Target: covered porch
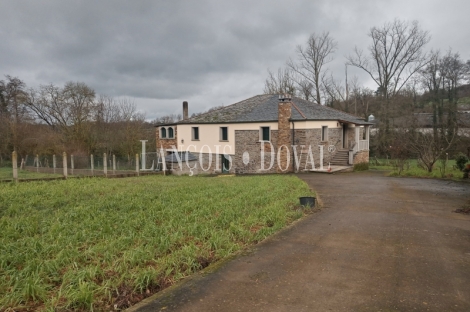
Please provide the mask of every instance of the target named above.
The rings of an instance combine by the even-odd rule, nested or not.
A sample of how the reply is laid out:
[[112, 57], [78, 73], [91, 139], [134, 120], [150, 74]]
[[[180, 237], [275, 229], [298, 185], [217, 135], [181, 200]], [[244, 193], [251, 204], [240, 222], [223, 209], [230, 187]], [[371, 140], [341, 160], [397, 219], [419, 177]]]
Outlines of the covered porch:
[[356, 163], [355, 158], [358, 154], [362, 154], [367, 151], [367, 159], [368, 161], [368, 156], [370, 136], [370, 124], [362, 124], [354, 123], [347, 121], [341, 121], [343, 130], [342, 137], [343, 145], [343, 149], [348, 151], [348, 164], [352, 165]]

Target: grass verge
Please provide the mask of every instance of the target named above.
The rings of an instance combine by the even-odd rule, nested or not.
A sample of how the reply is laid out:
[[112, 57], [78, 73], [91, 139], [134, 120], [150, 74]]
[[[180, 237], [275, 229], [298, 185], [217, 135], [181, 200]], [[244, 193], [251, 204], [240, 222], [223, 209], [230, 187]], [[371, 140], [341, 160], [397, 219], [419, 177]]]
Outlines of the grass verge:
[[385, 170], [390, 171], [387, 176], [406, 176], [410, 177], [433, 178], [444, 178], [448, 179], [461, 180], [463, 176], [463, 172], [455, 168], [455, 160], [449, 160], [446, 165], [444, 170], [443, 164], [439, 161], [435, 163], [432, 172], [428, 172], [427, 170], [420, 167], [416, 159], [410, 159], [402, 172], [399, 172], [396, 167], [393, 166], [393, 160], [379, 159], [378, 161], [371, 159], [369, 164], [369, 168], [373, 170]]
[[118, 179], [90, 178], [21, 184], [0, 184], [0, 298], [0, 310], [105, 310], [122, 309], [168, 286], [217, 260], [225, 258], [248, 245], [257, 243], [306, 213], [298, 208], [298, 197], [311, 195], [307, 185], [296, 177], [284, 175], [223, 178], [158, 176]]

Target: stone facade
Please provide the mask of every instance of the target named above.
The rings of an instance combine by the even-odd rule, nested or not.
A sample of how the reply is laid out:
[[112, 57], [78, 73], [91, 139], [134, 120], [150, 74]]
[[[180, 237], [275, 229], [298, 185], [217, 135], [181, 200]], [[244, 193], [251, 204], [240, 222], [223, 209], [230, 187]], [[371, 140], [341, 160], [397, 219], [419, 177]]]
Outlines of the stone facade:
[[[270, 131], [271, 144], [259, 140], [260, 136], [260, 132], [256, 130], [237, 130], [235, 133], [235, 154], [233, 158], [233, 162], [234, 172], [238, 174], [255, 173], [273, 173], [277, 172], [276, 152], [277, 152], [278, 131], [274, 130]], [[264, 150], [263, 167], [261, 164], [261, 158], [262, 150]], [[274, 161], [274, 165], [270, 166], [272, 161]], [[273, 157], [271, 157], [271, 153], [274, 153]]]
[[[321, 129], [315, 129], [295, 130], [295, 144], [297, 148], [298, 157], [300, 160], [299, 170], [312, 169], [310, 164], [311, 160], [307, 158], [308, 156], [310, 146], [311, 146], [314, 162], [316, 168], [320, 167], [320, 146], [323, 146], [323, 165], [326, 167], [333, 157], [335, 152], [342, 147], [342, 142], [341, 138], [342, 132], [342, 128], [328, 128], [327, 141], [321, 141]], [[300, 148], [303, 144], [304, 148]]]
[[351, 127], [348, 126], [347, 131], [347, 138], [348, 144], [347, 148], [350, 149], [353, 147], [353, 142], [355, 142], [356, 141], [355, 136], [355, 128]]
[[176, 162], [168, 163], [166, 164], [168, 169], [172, 174], [177, 175], [197, 175], [201, 173], [199, 161], [192, 160], [187, 163], [183, 160], [180, 167], [180, 164]]
[[293, 171], [292, 160], [288, 161], [289, 156], [292, 143], [291, 144], [292, 132], [290, 126], [291, 110], [292, 104], [289, 99], [285, 102], [279, 102], [278, 107], [278, 148], [276, 148], [277, 153], [279, 157], [278, 161], [278, 165], [276, 169], [278, 173], [287, 173]]
[[[173, 147], [177, 148], [178, 146], [177, 133], [177, 127], [178, 126], [175, 125], [171, 126], [165, 126], [167, 129], [172, 126], [174, 133], [174, 138], [170, 139], [161, 139], [160, 136], [160, 131], [161, 127], [156, 127], [156, 146], [157, 150], [160, 150], [160, 148], [167, 149], [172, 149]], [[168, 131], [167, 134], [168, 136]]]
[[[167, 163], [167, 168], [171, 170], [172, 174], [179, 175], [186, 175], [209, 174], [218, 174], [222, 173], [222, 155], [218, 154], [200, 153], [200, 154], [192, 153], [197, 156], [198, 160], [187, 163], [182, 159], [181, 166], [178, 162], [171, 163]], [[228, 155], [231, 159], [231, 165], [228, 173], [235, 173], [235, 169], [233, 163], [233, 155]]]
[[369, 162], [369, 150], [362, 150], [364, 151], [360, 151], [356, 153], [355, 153], [353, 161], [354, 166], [355, 164], [364, 163], [364, 162], [367, 163]]
[[[233, 165], [237, 174], [274, 173], [281, 171], [286, 168], [286, 164], [278, 161], [278, 153], [280, 145], [278, 138], [278, 130], [271, 130], [271, 144], [259, 141], [259, 131], [253, 130], [237, 130], [235, 133], [235, 149], [236, 153], [234, 157]], [[290, 166], [294, 172], [312, 169], [311, 159], [309, 159], [309, 145], [311, 147], [314, 164], [317, 169], [320, 167], [320, 145], [323, 145], [323, 164], [326, 167], [337, 149], [341, 148], [342, 142], [341, 143], [342, 128], [332, 128], [328, 130], [328, 141], [321, 142], [321, 129], [302, 129], [294, 131], [295, 153], [292, 145], [287, 145], [289, 148], [289, 158]], [[262, 167], [261, 152], [264, 146], [264, 152], [263, 165]], [[293, 130], [289, 129], [289, 137], [292, 138]], [[330, 145], [334, 145], [335, 149], [329, 150]], [[296, 157], [298, 163], [294, 162]], [[272, 154], [269, 148], [272, 147]], [[284, 147], [281, 152], [286, 150]], [[279, 156], [283, 155], [279, 153]]]

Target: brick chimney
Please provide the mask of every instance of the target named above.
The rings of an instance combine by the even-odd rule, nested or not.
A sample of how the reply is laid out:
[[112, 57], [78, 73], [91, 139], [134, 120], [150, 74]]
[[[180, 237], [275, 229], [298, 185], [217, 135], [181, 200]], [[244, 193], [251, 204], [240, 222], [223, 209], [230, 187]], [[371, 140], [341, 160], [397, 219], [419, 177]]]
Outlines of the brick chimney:
[[189, 102], [185, 101], [183, 103], [183, 120], [184, 120], [188, 119], [188, 103]]
[[[291, 154], [291, 148], [292, 150], [291, 141], [291, 133], [290, 124], [292, 101], [291, 96], [287, 94], [279, 94], [278, 111], [278, 135], [277, 148], [279, 152], [279, 155], [277, 171], [278, 173], [282, 173], [293, 172], [293, 165], [294, 159], [291, 158], [288, 165], [287, 159]], [[285, 146], [279, 151], [279, 150], [283, 144]]]

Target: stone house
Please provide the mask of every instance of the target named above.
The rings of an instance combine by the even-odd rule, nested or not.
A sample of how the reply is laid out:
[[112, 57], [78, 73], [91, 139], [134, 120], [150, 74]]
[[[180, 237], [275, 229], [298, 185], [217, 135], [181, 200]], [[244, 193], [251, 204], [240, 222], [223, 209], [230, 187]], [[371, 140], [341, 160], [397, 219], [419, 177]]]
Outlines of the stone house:
[[188, 119], [188, 103], [183, 101], [183, 119], [173, 124], [156, 125], [156, 136], [157, 150], [164, 155], [185, 155], [181, 152], [188, 152], [198, 157], [198, 162], [192, 161], [191, 165], [182, 158], [178, 165], [172, 165], [174, 173], [225, 173], [247, 174], [260, 173], [279, 173], [304, 171], [327, 170], [327, 166], [348, 166], [361, 162], [368, 162], [369, 154], [369, 128], [371, 124], [361, 118], [329, 107], [316, 104], [299, 98], [275, 94], [277, 95], [258, 95], [234, 104], [193, 117]]

